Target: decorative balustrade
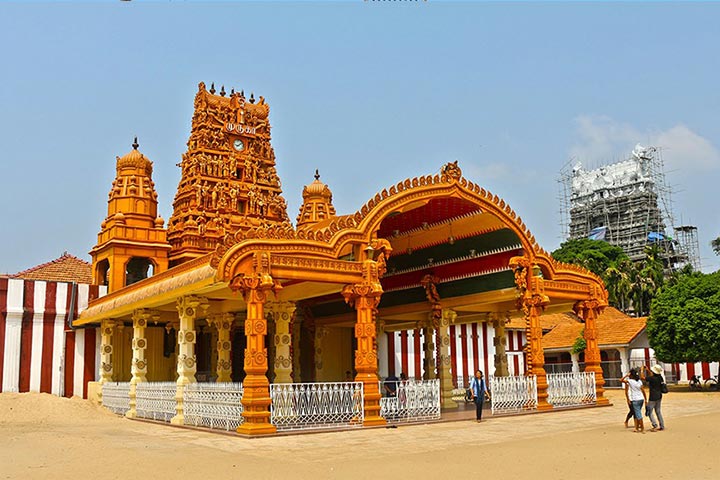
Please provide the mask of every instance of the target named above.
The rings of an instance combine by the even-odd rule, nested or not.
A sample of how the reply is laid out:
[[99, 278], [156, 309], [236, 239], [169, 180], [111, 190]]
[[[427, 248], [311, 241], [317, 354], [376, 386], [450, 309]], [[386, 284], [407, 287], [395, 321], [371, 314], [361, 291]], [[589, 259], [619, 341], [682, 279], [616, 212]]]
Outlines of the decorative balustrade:
[[573, 372], [569, 373], [547, 374], [548, 391], [548, 403], [552, 404], [555, 408], [560, 407], [591, 405], [596, 403], [595, 372]]
[[187, 385], [184, 391], [184, 408], [185, 424], [190, 425], [207, 427], [213, 429], [235, 430], [244, 420], [242, 416], [243, 408], [241, 402], [243, 394], [243, 388], [242, 383], [195, 383]]
[[491, 400], [492, 414], [513, 413], [537, 409], [537, 377], [533, 375], [531, 376], [513, 376], [491, 377], [490, 382]]
[[176, 400], [177, 384], [174, 382], [141, 382], [136, 385], [136, 409], [138, 417], [169, 422], [172, 417], [176, 415]]
[[270, 421], [276, 427], [278, 431], [340, 427], [357, 427], [362, 426], [364, 418], [363, 401], [365, 397], [362, 382], [339, 382], [337, 383], [287, 383], [270, 385], [271, 407]]
[[130, 382], [109, 382], [102, 384], [102, 405], [114, 413], [120, 415], [124, 415], [129, 409], [129, 398]]
[[390, 423], [407, 423], [440, 419], [440, 379], [418, 381], [410, 380], [399, 383], [395, 397], [383, 397], [380, 401], [380, 415]]

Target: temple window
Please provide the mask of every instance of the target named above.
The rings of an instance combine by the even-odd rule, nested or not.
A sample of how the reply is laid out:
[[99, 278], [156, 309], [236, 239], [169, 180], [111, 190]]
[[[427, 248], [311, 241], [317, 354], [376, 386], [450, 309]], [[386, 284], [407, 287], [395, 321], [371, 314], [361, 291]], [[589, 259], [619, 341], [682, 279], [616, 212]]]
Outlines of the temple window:
[[96, 280], [99, 285], [103, 285], [108, 286], [109, 282], [109, 267], [110, 269], [109, 261], [106, 259], [99, 262], [96, 266]]
[[127, 286], [152, 276], [154, 271], [154, 265], [150, 259], [142, 257], [133, 257], [128, 261], [126, 269], [125, 280], [125, 286]]

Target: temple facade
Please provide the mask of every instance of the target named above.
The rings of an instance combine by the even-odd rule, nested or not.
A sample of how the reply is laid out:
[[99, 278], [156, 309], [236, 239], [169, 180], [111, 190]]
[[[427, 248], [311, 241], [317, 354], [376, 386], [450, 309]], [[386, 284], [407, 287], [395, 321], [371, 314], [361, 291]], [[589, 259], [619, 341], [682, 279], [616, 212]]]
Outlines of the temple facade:
[[362, 425], [382, 425], [380, 379], [388, 375], [401, 373], [438, 382], [443, 408], [453, 408], [452, 390], [476, 368], [496, 377], [527, 374], [536, 379], [538, 410], [549, 410], [540, 318], [543, 312], [574, 310], [584, 323], [585, 370], [594, 374], [596, 404], [606, 403], [595, 320], [607, 305], [607, 293], [600, 278], [581, 268], [556, 262], [536, 241], [518, 215], [503, 200], [463, 176], [458, 162], [445, 164], [437, 174], [391, 182], [351, 215], [336, 215], [331, 190], [318, 176], [305, 187], [296, 226], [290, 224], [270, 141], [269, 106], [262, 97], [246, 99], [244, 93], [207, 90], [202, 82], [197, 93], [188, 148], [180, 164], [182, 173], [166, 230], [157, 214], [150, 164], [135, 145], [129, 154], [119, 159], [106, 217], [92, 254], [95, 282], [108, 284], [108, 295], [91, 301], [73, 325], [100, 327], [100, 384], [129, 381], [128, 417], [136, 416], [139, 385], [149, 382], [174, 381], [174, 424], [185, 424], [187, 390], [199, 382], [242, 382], [242, 421], [237, 430], [245, 435], [262, 435], [277, 431], [271, 420], [271, 385], [349, 380], [361, 387]]

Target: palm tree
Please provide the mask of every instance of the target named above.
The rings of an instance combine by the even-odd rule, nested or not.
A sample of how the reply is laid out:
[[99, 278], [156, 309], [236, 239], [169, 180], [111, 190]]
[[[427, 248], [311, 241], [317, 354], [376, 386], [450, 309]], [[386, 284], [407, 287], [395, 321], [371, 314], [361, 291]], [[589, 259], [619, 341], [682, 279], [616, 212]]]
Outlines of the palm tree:
[[711, 244], [712, 248], [716, 255], [720, 255], [720, 237], [716, 238], [717, 239], [712, 240]]

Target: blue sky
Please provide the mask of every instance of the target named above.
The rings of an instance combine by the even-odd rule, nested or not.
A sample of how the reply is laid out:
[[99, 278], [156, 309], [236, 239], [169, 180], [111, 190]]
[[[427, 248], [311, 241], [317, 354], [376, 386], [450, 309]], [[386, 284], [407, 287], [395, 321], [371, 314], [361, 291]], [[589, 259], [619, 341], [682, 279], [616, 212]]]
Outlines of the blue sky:
[[502, 197], [518, 212], [543, 247], [552, 251], [562, 242], [558, 200], [560, 171], [571, 158], [590, 166], [623, 159], [637, 142], [662, 147], [678, 222], [698, 226], [703, 270], [716, 271], [720, 266], [708, 243], [720, 234], [717, 188], [720, 173], [719, 4], [383, 2], [134, 2], [64, 3], [0, 3], [0, 141], [0, 217], [4, 219], [0, 237], [0, 272], [12, 273], [58, 257], [65, 251], [87, 259], [107, 210], [107, 194], [115, 174], [115, 157], [127, 153], [136, 134], [142, 151], [153, 161], [161, 215], [167, 220], [181, 171], [175, 166], [186, 149], [194, 96], [199, 81], [262, 95], [270, 105], [273, 142], [291, 220], [297, 217], [303, 185], [312, 181], [315, 168], [333, 191], [338, 214], [353, 213], [378, 191], [406, 178], [437, 172], [445, 162], [458, 160], [465, 176]]

